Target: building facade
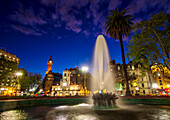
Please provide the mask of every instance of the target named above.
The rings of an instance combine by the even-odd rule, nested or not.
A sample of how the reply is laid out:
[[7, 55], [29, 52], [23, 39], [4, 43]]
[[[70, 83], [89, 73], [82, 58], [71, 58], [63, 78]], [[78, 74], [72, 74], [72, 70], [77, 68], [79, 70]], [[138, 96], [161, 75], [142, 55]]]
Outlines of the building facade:
[[166, 69], [168, 68], [163, 66], [164, 65], [159, 65], [155, 64], [151, 66], [151, 69], [154, 80], [153, 78], [153, 87], [155, 90], [154, 89], [155, 94], [159, 94], [161, 95], [166, 94], [169, 92], [165, 90], [170, 89], [170, 70]]
[[20, 58], [16, 57], [16, 55], [10, 53], [5, 51], [6, 50], [0, 49], [0, 95], [2, 96], [6, 96], [6, 95], [10, 96], [14, 94], [16, 95], [17, 94], [21, 91], [20, 90], [19, 77], [20, 77], [18, 73], [17, 75], [18, 70], [18, 66], [19, 64]]
[[82, 96], [86, 96], [90, 94], [89, 88], [90, 88], [89, 84], [90, 85], [89, 81], [91, 78], [91, 74], [89, 73], [87, 73], [80, 71], [78, 67], [74, 67], [76, 68], [72, 68], [63, 70], [63, 77], [60, 82], [60, 84], [52, 86], [52, 95], [55, 96], [73, 96], [77, 95]]
[[53, 62], [52, 57], [51, 55], [47, 63], [47, 70], [45, 74], [45, 76], [41, 85], [39, 86], [37, 91], [40, 91], [44, 93], [44, 95], [50, 95], [51, 94], [52, 86], [55, 85], [59, 85], [60, 83], [61, 78], [62, 80], [62, 75], [58, 73], [54, 73], [52, 72], [52, 68]]
[[[135, 65], [130, 62], [130, 63], [127, 64], [127, 69], [128, 77], [129, 87], [132, 95], [149, 95], [153, 93], [152, 90], [152, 79], [153, 81], [152, 75], [151, 75], [147, 73], [146, 72], [144, 76], [141, 69], [141, 64], [135, 64]], [[124, 66], [119, 63], [115, 63], [115, 62], [113, 59], [110, 63], [110, 69], [113, 73], [115, 77], [116, 81], [117, 89], [117, 94], [120, 95], [125, 95], [126, 91], [126, 84], [124, 76], [123, 67]]]

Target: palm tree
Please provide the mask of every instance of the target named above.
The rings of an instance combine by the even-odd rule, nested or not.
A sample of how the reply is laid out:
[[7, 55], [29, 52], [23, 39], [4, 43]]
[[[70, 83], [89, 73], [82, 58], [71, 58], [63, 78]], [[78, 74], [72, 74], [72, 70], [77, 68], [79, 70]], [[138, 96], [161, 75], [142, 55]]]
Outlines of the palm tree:
[[133, 22], [132, 15], [126, 15], [127, 11], [127, 9], [122, 9], [124, 10], [120, 11], [119, 10], [115, 8], [116, 9], [110, 10], [109, 16], [105, 18], [107, 20], [105, 24], [106, 34], [109, 34], [110, 37], [116, 39], [118, 36], [118, 38], [120, 42], [122, 58], [123, 62], [123, 66], [124, 76], [126, 84], [126, 96], [130, 96], [131, 94], [129, 88], [129, 86], [128, 79], [126, 66], [125, 59], [123, 44], [122, 37], [125, 36], [127, 37], [129, 35], [132, 28]]

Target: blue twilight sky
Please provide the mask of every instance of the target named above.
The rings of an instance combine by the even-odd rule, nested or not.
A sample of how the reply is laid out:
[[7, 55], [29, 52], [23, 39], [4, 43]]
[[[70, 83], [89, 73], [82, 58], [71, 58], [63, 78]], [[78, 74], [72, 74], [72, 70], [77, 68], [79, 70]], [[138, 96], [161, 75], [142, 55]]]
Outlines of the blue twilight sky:
[[[85, 65], [89, 67], [89, 71], [91, 71], [95, 41], [98, 35], [101, 34], [105, 36], [108, 46], [110, 53], [110, 57], [120, 63], [122, 62], [120, 48], [118, 40], [114, 40], [107, 36], [104, 29], [105, 19], [111, 9], [118, 8], [120, 9], [129, 8], [129, 14], [133, 15], [136, 23], [137, 22], [142, 19], [148, 19], [151, 14], [158, 13], [159, 11], [163, 11], [170, 14], [170, 1], [166, 0], [0, 0], [0, 47], [4, 47], [7, 51], [14, 54], [18, 57], [20, 57], [20, 62], [19, 67], [27, 70], [31, 72], [40, 72], [43, 76], [46, 71], [47, 67], [47, 62], [51, 54], [53, 58], [53, 72], [57, 72], [62, 73], [63, 69], [78, 66], [79, 68]], [[124, 46], [126, 46], [130, 38], [129, 36], [128, 38], [124, 38]]]

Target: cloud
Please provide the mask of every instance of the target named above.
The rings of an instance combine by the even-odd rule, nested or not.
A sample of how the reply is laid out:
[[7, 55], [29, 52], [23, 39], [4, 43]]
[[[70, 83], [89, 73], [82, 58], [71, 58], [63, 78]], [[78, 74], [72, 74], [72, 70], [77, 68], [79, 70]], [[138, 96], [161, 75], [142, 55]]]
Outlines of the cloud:
[[41, 18], [42, 14], [45, 14], [43, 13], [42, 12], [37, 14], [38, 15], [35, 15], [34, 10], [32, 8], [26, 9], [20, 8], [19, 10], [14, 13], [15, 14], [10, 15], [10, 18], [14, 21], [19, 22], [21, 24], [26, 25], [30, 25], [32, 26], [37, 24], [39, 25], [46, 24], [47, 22]]
[[114, 9], [123, 2], [120, 0], [110, 0], [109, 7], [108, 5], [108, 10], [110, 10]]
[[57, 0], [39, 0], [40, 3], [46, 6], [49, 6], [54, 5], [59, 1]]
[[129, 8], [129, 13], [132, 14], [139, 13], [141, 11], [145, 12], [149, 9], [147, 8], [153, 8], [157, 6], [158, 6], [158, 9], [155, 10], [162, 10], [159, 8], [162, 8], [166, 11], [168, 11], [170, 4], [168, 0], [132, 0], [131, 4], [128, 4], [130, 5], [126, 8]]
[[90, 34], [91, 33], [86, 30], [84, 30], [83, 33], [87, 38], [88, 38]]
[[35, 31], [37, 30], [30, 29], [30, 28], [18, 25], [12, 25], [12, 28], [15, 30], [20, 31], [20, 32], [25, 34], [28, 35], [32, 35], [41, 36], [42, 34], [42, 33]]
[[[123, 41], [128, 42], [129, 42], [130, 38], [129, 40], [129, 37], [125, 37], [125, 35], [122, 39]], [[119, 39], [115, 39], [116, 42], [119, 42]]]
[[58, 41], [59, 40], [63, 38], [60, 36], [57, 37]]
[[[30, 31], [30, 33], [29, 32], [25, 32], [27, 35], [36, 32], [37, 32], [38, 35], [39, 33], [44, 34], [46, 30], [48, 32], [44, 27], [52, 27], [52, 29], [58, 29], [61, 27], [78, 34], [79, 33], [88, 37], [89, 33], [95, 35], [93, 36], [100, 34], [106, 35], [105, 25], [105, 18], [108, 14], [110, 10], [115, 8], [119, 6], [124, 6], [122, 0], [68, 0], [36, 0], [38, 1], [35, 6], [35, 3], [31, 3], [27, 5], [23, 2], [24, 3], [18, 2], [18, 3], [16, 7], [16, 11], [13, 11], [13, 14], [10, 14], [10, 18], [16, 25], [20, 26], [14, 29], [20, 31], [26, 31], [28, 30], [23, 29], [27, 27]], [[141, 11], [147, 13], [149, 8], [152, 8], [157, 7], [164, 10], [169, 11], [169, 5], [170, 7], [168, 0], [131, 0], [131, 1], [126, 8], [129, 8], [129, 13], [134, 15], [137, 19], [136, 21], [140, 20], [141, 18], [142, 17], [149, 16], [148, 14], [144, 15], [138, 15]], [[44, 29], [44, 30], [41, 31], [40, 29]], [[21, 26], [24, 27], [21, 29]], [[41, 5], [36, 5], [39, 4]], [[38, 6], [37, 8], [35, 7]], [[32, 33], [31, 30], [32, 28]]]
[[66, 25], [66, 29], [71, 30], [77, 33], [79, 33], [81, 30], [82, 20], [76, 20], [74, 16], [70, 16], [70, 19], [66, 20], [67, 21]]

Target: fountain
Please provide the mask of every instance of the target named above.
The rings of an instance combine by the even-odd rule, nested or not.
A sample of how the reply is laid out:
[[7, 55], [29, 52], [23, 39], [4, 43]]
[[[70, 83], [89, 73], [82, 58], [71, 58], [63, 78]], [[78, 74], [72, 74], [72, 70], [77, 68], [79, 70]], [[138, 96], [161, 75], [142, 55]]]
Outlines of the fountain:
[[97, 38], [95, 46], [94, 59], [94, 63], [93, 70], [94, 78], [92, 81], [92, 90], [94, 93], [92, 97], [94, 106], [105, 107], [115, 107], [116, 105], [116, 99], [118, 99], [118, 98], [114, 93], [113, 95], [114, 89], [114, 81], [113, 79], [114, 77], [111, 71], [110, 72], [110, 67], [109, 63], [110, 61], [108, 49], [106, 41], [103, 35], [99, 35]]

